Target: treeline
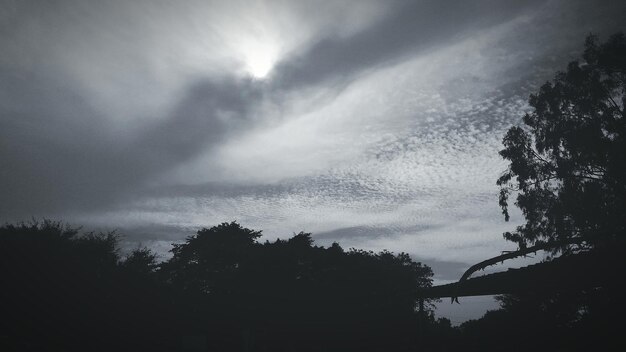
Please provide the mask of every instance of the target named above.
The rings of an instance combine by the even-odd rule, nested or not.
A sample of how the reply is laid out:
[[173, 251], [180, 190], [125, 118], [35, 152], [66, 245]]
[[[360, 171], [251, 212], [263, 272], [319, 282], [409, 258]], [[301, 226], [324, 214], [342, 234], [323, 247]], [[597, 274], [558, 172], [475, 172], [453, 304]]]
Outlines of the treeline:
[[[343, 249], [337, 242], [326, 248], [314, 245], [310, 233], [299, 233], [286, 240], [259, 243], [260, 232], [245, 228], [234, 222], [203, 229], [173, 247], [170, 259], [159, 262], [155, 253], [145, 249], [138, 249], [123, 257], [119, 254], [118, 235], [85, 233], [57, 222], [46, 222], [0, 226], [0, 351], [397, 351], [446, 351], [609, 350], [616, 345], [625, 346], [620, 337], [626, 309], [622, 299], [624, 266], [615, 267], [616, 281], [609, 286], [580, 291], [546, 292], [540, 287], [532, 287], [524, 294], [500, 296], [501, 308], [453, 328], [448, 319], [434, 319], [432, 301], [426, 301], [420, 310], [419, 289], [431, 286], [433, 272], [428, 266], [412, 261], [407, 254]], [[617, 248], [611, 255], [622, 255]]]
[[46, 222], [0, 226], [0, 266], [1, 284], [0, 349], [26, 351], [144, 351], [206, 351], [406, 351], [419, 349], [436, 330], [450, 328], [446, 321], [434, 321], [430, 301], [420, 312], [417, 296], [418, 289], [431, 285], [432, 271], [428, 266], [412, 261], [408, 255], [350, 249], [346, 251], [336, 243], [327, 248], [314, 245], [310, 233], [299, 233], [286, 240], [259, 243], [260, 232], [245, 228], [234, 222], [203, 229], [173, 247], [171, 259], [159, 263], [155, 254], [146, 249], [136, 250], [123, 258], [119, 255], [118, 238], [115, 234], [83, 234], [58, 222]]

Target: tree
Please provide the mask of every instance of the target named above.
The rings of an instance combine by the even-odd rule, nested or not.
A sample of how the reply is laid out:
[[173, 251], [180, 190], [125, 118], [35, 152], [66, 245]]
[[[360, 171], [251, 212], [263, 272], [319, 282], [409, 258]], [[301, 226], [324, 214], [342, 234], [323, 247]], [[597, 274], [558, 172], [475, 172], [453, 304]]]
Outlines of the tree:
[[[336, 350], [408, 350], [416, 346], [418, 319], [416, 308], [418, 290], [431, 285], [433, 272], [428, 266], [415, 262], [405, 253], [395, 254], [385, 251], [379, 253], [352, 249], [345, 251], [336, 242], [329, 248], [316, 246], [310, 233], [300, 232], [285, 240], [259, 243], [260, 232], [245, 228], [233, 221], [203, 230], [172, 249], [173, 257], [160, 265], [159, 274], [167, 280], [178, 296], [175, 305], [184, 315], [183, 330], [209, 336], [210, 347], [216, 350], [232, 350], [240, 343], [242, 335], [259, 350], [292, 350], [295, 345], [301, 351]], [[433, 307], [426, 301], [428, 314]]]
[[124, 261], [119, 264], [124, 269], [133, 273], [140, 274], [147, 274], [154, 273], [158, 266], [157, 255], [149, 249], [145, 247], [134, 250], [126, 257]]
[[188, 237], [185, 243], [179, 244], [173, 244], [173, 257], [161, 267], [168, 276], [171, 282], [189, 289], [207, 292], [213, 292], [217, 289], [225, 289], [224, 283], [229, 280], [243, 262], [249, 258], [252, 247], [256, 245], [256, 241], [261, 235], [261, 231], [256, 231], [245, 228], [235, 222], [228, 223], [224, 222], [220, 225], [199, 230], [195, 236]]
[[503, 140], [504, 148], [499, 154], [511, 163], [496, 183], [500, 186], [500, 203], [505, 219], [509, 220], [509, 196], [517, 192], [515, 204], [521, 209], [526, 221], [513, 232], [504, 233], [505, 238], [518, 244], [522, 249], [532, 245], [555, 244], [554, 252], [571, 249], [573, 243], [582, 248], [596, 247], [618, 240], [623, 240], [626, 229], [626, 127], [624, 107], [626, 103], [626, 39], [623, 33], [612, 35], [606, 43], [599, 44], [596, 36], [587, 37], [582, 62], [576, 61], [569, 63], [565, 72], [558, 72], [553, 81], [545, 83], [536, 94], [531, 95], [529, 101], [532, 111], [523, 117], [524, 126], [511, 127]]
[[2, 333], [0, 340], [0, 351], [37, 351], [131, 350], [171, 351], [175, 349], [177, 336], [171, 333], [176, 325], [177, 312], [172, 308], [166, 287], [157, 281], [155, 254], [146, 249], [139, 249], [130, 254], [125, 261], [120, 261], [118, 243], [119, 236], [114, 233], [81, 233], [80, 229], [71, 227], [59, 222], [46, 220], [39, 222], [0, 225], [0, 329]]

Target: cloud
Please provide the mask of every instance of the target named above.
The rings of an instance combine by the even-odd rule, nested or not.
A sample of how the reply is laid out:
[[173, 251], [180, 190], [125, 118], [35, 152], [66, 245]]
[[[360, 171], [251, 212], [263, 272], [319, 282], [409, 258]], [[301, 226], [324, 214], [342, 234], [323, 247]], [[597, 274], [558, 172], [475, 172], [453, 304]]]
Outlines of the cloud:
[[351, 2], [330, 3], [313, 9], [288, 2], [258, 2], [251, 6], [246, 2], [204, 2], [190, 1], [182, 5], [166, 1], [98, 2], [66, 0], [46, 3], [31, 1], [3, 1], [0, 65], [0, 101], [2, 149], [0, 159], [5, 167], [0, 176], [2, 194], [7, 198], [0, 211], [7, 218], [35, 215], [60, 216], [70, 211], [99, 209], [132, 198], [135, 192], [205, 148], [209, 148], [227, 137], [232, 130], [244, 130], [255, 124], [249, 117], [251, 107], [259, 101], [259, 83], [245, 75], [247, 49], [246, 42], [274, 45], [285, 55], [320, 35], [349, 35], [383, 12], [376, 3], [364, 3], [358, 11], [350, 11]]
[[[523, 114], [524, 99], [520, 91], [504, 94], [497, 89], [510, 81], [503, 74], [515, 61], [498, 63], [500, 53], [490, 48], [496, 42], [503, 41], [505, 35], [521, 26], [519, 20], [477, 34], [476, 36], [430, 53], [419, 55], [393, 65], [356, 77], [347, 85], [339, 88], [322, 86], [316, 93], [286, 97], [280, 109], [266, 111], [266, 117], [270, 122], [236, 135], [197, 161], [198, 165], [218, 165], [223, 174], [209, 173], [198, 166], [197, 172], [212, 178], [238, 179], [261, 182], [274, 182], [291, 177], [308, 176], [334, 168], [345, 168], [347, 163], [362, 163], [374, 154], [379, 158], [393, 139], [403, 145], [406, 139], [412, 140], [413, 147], [424, 139], [440, 138], [436, 144], [445, 143], [448, 138], [462, 138], [458, 143], [481, 143], [469, 135], [480, 136], [483, 129], [502, 129]], [[185, 165], [185, 169], [193, 174], [194, 165]], [[315, 103], [307, 103], [312, 97]]]
[[330, 2], [313, 6], [289, 1], [202, 1], [190, 0], [181, 2], [142, 0], [127, 2], [115, 1], [111, 2], [66, 0], [43, 3], [39, 1], [5, 1], [2, 42], [3, 46], [3, 65], [15, 70], [39, 70], [48, 74], [53, 72], [86, 94], [82, 97], [125, 128], [134, 127], [132, 120], [143, 122], [176, 103], [191, 80], [244, 74], [254, 59], [279, 61], [322, 37], [350, 35], [386, 12], [382, 2], [362, 1], [358, 7], [353, 7], [353, 1]]
[[[512, 248], [500, 238], [503, 231], [511, 230], [521, 219], [518, 213], [510, 224], [503, 221], [497, 203], [495, 180], [506, 165], [498, 156], [502, 136], [508, 127], [518, 122], [527, 108], [527, 95], [577, 53], [583, 33], [573, 40], [551, 45], [571, 23], [569, 15], [548, 25], [559, 4], [549, 3], [498, 24], [474, 31], [430, 50], [402, 57], [358, 74], [347, 72], [348, 81], [338, 85], [313, 83], [287, 92], [269, 90], [283, 100], [264, 95], [255, 111], [261, 118], [254, 127], [237, 133], [179, 168], [176, 178], [186, 184], [184, 192], [150, 198], [150, 210], [141, 214], [157, 219], [168, 214], [182, 226], [197, 224], [209, 225], [227, 219], [237, 219], [247, 226], [264, 229], [267, 238], [284, 237], [301, 230], [314, 232], [314, 238], [326, 244], [336, 240], [346, 246], [407, 251], [419, 258], [469, 264]], [[534, 31], [551, 38], [537, 44]], [[138, 204], [135, 209], [145, 209], [145, 205]]]
[[[166, 118], [152, 122], [129, 138], [118, 136], [114, 129], [108, 128], [105, 118], [82, 100], [79, 92], [73, 86], [60, 89], [47, 80], [34, 76], [24, 81], [24, 76], [14, 78], [12, 72], [5, 72], [3, 81], [12, 88], [6, 91], [1, 133], [3, 147], [0, 154], [4, 167], [1, 190], [13, 201], [3, 203], [1, 210], [6, 217], [12, 213], [37, 215], [76, 210], [96, 210], [100, 207], [131, 198], [137, 190], [206, 147], [226, 137], [233, 128], [244, 119], [247, 104], [254, 101], [253, 93], [246, 99], [241, 95], [243, 91], [254, 89], [240, 82], [208, 81], [194, 85], [184, 99], [168, 113]], [[34, 100], [24, 102], [24, 97]]]
[[522, 220], [516, 213], [511, 223], [502, 222], [494, 182], [506, 165], [497, 155], [502, 134], [526, 112], [527, 95], [579, 53], [584, 36], [591, 30], [602, 35], [621, 27], [624, 5], [606, 2], [525, 1], [505, 4], [499, 1], [334, 1], [330, 2], [158, 1], [106, 2], [64, 0], [52, 2], [4, 1], [0, 15], [0, 159], [0, 216], [7, 220], [38, 216], [59, 217], [89, 226], [118, 228], [128, 234], [127, 245], [140, 241], [162, 249], [199, 228], [234, 219], [249, 227], [264, 230], [265, 238], [285, 237], [302, 230], [312, 232], [319, 243], [338, 241], [345, 247], [404, 251], [449, 269], [441, 280], [453, 277], [451, 267], [483, 259], [510, 247], [500, 236]]
[[396, 1], [390, 15], [351, 36], [334, 36], [322, 39], [298, 57], [282, 63], [278, 69], [279, 73], [276, 78], [276, 86], [287, 89], [295, 86], [317, 84], [326, 80], [349, 79], [354, 74], [401, 61], [425, 51], [436, 50], [440, 45], [461, 39], [469, 33], [509, 21], [544, 1], [537, 0], [519, 1], [512, 3], [488, 0], [470, 1], [440, 1], [425, 0], [421, 1]]

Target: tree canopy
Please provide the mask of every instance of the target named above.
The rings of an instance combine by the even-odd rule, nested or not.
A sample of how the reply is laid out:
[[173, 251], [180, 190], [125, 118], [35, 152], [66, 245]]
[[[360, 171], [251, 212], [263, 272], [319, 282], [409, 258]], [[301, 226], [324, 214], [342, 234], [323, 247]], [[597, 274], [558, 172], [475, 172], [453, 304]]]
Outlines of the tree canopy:
[[417, 311], [418, 290], [431, 285], [433, 273], [428, 266], [415, 262], [406, 253], [376, 252], [352, 249], [346, 251], [336, 243], [327, 248], [315, 245], [310, 233], [301, 232], [285, 240], [258, 242], [261, 232], [245, 228], [234, 221], [203, 229], [173, 246], [171, 258], [159, 263], [156, 254], [142, 247], [121, 258], [118, 252], [118, 236], [113, 233], [103, 234], [85, 233], [57, 222], [45, 221], [26, 224], [0, 226], [0, 308], [1, 350], [150, 350], [155, 351], [194, 350], [241, 351], [247, 350], [290, 351], [413, 350], [422, 343], [418, 329], [438, 330], [428, 301], [424, 312]]
[[611, 36], [605, 43], [599, 44], [596, 36], [588, 36], [582, 60], [570, 62], [564, 72], [559, 72], [552, 81], [544, 84], [537, 93], [530, 96], [529, 103], [532, 110], [523, 117], [524, 125], [510, 128], [503, 140], [504, 148], [499, 154], [511, 163], [496, 183], [500, 186], [500, 202], [505, 218], [509, 219], [509, 197], [516, 193], [515, 205], [521, 209], [526, 221], [514, 231], [503, 234], [506, 239], [518, 243], [520, 248], [545, 243], [562, 243], [555, 250], [565, 250], [572, 241], [585, 248], [623, 238], [626, 227], [626, 125], [624, 107], [626, 103], [626, 38], [621, 33]]
[[[327, 248], [315, 245], [310, 233], [301, 232], [286, 240], [257, 242], [261, 232], [243, 228], [236, 221], [201, 230], [173, 248], [173, 257], [161, 265], [160, 274], [178, 290], [186, 302], [197, 302], [189, 319], [197, 326], [213, 326], [224, 334], [228, 331], [246, 331], [257, 340], [256, 346], [271, 346], [276, 351], [306, 340], [308, 346], [300, 346], [298, 350], [356, 350], [381, 349], [404, 350], [416, 345], [417, 309], [418, 289], [431, 285], [432, 272], [429, 267], [415, 262], [405, 253], [395, 254], [385, 251], [377, 253], [352, 249], [346, 251], [336, 243]], [[228, 342], [214, 340], [215, 348], [224, 349]], [[230, 324], [231, 328], [225, 330], [214, 322]]]

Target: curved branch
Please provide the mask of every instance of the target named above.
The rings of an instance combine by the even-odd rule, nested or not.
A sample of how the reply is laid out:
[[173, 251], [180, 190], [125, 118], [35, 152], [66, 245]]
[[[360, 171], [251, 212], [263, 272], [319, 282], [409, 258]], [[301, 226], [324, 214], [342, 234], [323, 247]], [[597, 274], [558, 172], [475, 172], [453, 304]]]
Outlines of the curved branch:
[[542, 250], [550, 249], [564, 245], [581, 243], [585, 241], [585, 239], [581, 237], [573, 238], [565, 240], [548, 242], [504, 254], [485, 260], [474, 265], [467, 269], [459, 280], [461, 282], [466, 280], [474, 273], [479, 270], [482, 270], [489, 266], [511, 259], [519, 257]]

